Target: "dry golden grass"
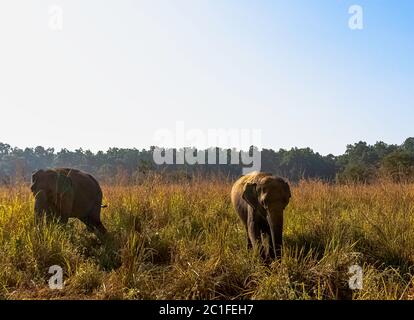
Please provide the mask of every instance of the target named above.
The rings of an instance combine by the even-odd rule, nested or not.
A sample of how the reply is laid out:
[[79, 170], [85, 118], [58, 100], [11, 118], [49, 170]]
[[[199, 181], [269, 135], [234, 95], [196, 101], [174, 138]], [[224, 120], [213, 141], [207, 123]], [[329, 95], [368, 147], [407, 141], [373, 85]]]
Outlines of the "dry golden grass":
[[[147, 182], [140, 186], [104, 186], [105, 202], [110, 206], [102, 211], [103, 221], [109, 232], [105, 239], [100, 240], [75, 219], [65, 226], [54, 223], [41, 227], [33, 225], [33, 200], [27, 186], [0, 189], [0, 298], [9, 299], [283, 299], [412, 299], [414, 295], [413, 271], [414, 259], [414, 185], [385, 183], [367, 186], [361, 185], [346, 186], [330, 185], [319, 182], [302, 182], [292, 188], [293, 197], [285, 213], [283, 259], [268, 266], [262, 263], [259, 257], [246, 250], [246, 236], [242, 225], [232, 207], [229, 198], [230, 182], [199, 181], [180, 184], [165, 184], [158, 182]], [[64, 290], [50, 290], [48, 286], [48, 267], [56, 264], [64, 268]], [[348, 286], [348, 267], [356, 263], [363, 267], [363, 289], [351, 291]]]

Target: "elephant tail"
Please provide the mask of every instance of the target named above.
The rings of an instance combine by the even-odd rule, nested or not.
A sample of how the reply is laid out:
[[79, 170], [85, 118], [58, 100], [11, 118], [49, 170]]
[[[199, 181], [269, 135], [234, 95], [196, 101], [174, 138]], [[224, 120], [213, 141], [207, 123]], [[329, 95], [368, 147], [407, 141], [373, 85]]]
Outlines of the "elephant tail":
[[109, 206], [105, 204], [100, 206], [102, 207], [100, 208], [107, 208]]

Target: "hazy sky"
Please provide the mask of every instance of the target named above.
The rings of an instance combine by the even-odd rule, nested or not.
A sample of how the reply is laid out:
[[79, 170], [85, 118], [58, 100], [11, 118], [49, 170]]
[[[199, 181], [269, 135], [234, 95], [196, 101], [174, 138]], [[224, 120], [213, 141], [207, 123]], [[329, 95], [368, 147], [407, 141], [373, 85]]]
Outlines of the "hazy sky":
[[[276, 149], [308, 146], [322, 153], [343, 153], [347, 144], [363, 140], [373, 144], [378, 140], [401, 144], [407, 136], [414, 136], [414, 1], [362, 0], [267, 1], [261, 0], [134, 0], [65, 0], [46, 1], [36, 0], [0, 0], [0, 141], [21, 147], [42, 145], [56, 148], [104, 150], [111, 146], [146, 148], [153, 145], [156, 132], [163, 128], [174, 130], [177, 121], [183, 121], [187, 129], [260, 129], [263, 146]], [[352, 30], [348, 27], [349, 7], [358, 3], [363, 9], [364, 30]], [[57, 11], [48, 12], [54, 4], [63, 9], [63, 30], [50, 28]]]

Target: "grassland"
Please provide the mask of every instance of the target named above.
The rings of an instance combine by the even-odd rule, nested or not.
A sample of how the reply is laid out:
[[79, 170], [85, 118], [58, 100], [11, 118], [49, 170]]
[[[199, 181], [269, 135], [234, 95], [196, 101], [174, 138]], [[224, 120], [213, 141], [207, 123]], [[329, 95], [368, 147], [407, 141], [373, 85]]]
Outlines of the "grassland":
[[[104, 186], [105, 202], [110, 206], [102, 211], [103, 222], [110, 233], [102, 240], [88, 232], [82, 223], [73, 218], [66, 227], [54, 222], [42, 227], [33, 225], [33, 201], [27, 185], [0, 189], [0, 299], [327, 299], [414, 299], [414, 185], [384, 183], [348, 186], [330, 185], [319, 182], [302, 182], [292, 187], [293, 196], [285, 214], [283, 259], [269, 266], [262, 263], [259, 257], [247, 251], [245, 231], [230, 203], [229, 194], [231, 182], [200, 181], [175, 184], [150, 181], [140, 186]], [[58, 264], [64, 269], [64, 290], [50, 290], [48, 286], [48, 267]], [[355, 264], [363, 267], [363, 289], [351, 291], [348, 286], [348, 267]]]

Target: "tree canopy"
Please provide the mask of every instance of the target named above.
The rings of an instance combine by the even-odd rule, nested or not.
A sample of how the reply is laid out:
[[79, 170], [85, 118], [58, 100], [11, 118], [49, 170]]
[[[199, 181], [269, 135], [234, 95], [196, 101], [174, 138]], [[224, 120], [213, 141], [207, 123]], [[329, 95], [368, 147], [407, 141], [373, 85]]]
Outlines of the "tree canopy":
[[[217, 174], [234, 177], [242, 174], [243, 164], [230, 164], [230, 158], [231, 150], [224, 150], [216, 148], [217, 152], [227, 152], [228, 164], [165, 164], [159, 165], [154, 162], [153, 158], [154, 146], [147, 150], [111, 148], [105, 152], [101, 151], [94, 153], [89, 150], [78, 149], [73, 151], [62, 149], [58, 151], [40, 146], [22, 149], [14, 147], [4, 143], [0, 143], [0, 184], [6, 184], [29, 180], [32, 172], [38, 169], [57, 167], [72, 167], [87, 171], [95, 175], [101, 180], [109, 183], [114, 182], [121, 182], [134, 183], [141, 177], [149, 173], [158, 173], [171, 176], [188, 177], [195, 175], [212, 175]], [[414, 180], [414, 138], [407, 138], [401, 145], [387, 144], [381, 141], [371, 145], [362, 141], [348, 145], [344, 154], [337, 156], [331, 154], [324, 156], [308, 148], [293, 148], [289, 150], [281, 149], [277, 151], [270, 149], [262, 149], [261, 154], [261, 170], [282, 176], [294, 182], [303, 179], [318, 179], [334, 182], [370, 182], [382, 177], [386, 177], [396, 181], [409, 181]], [[173, 149], [176, 158], [178, 150]]]

